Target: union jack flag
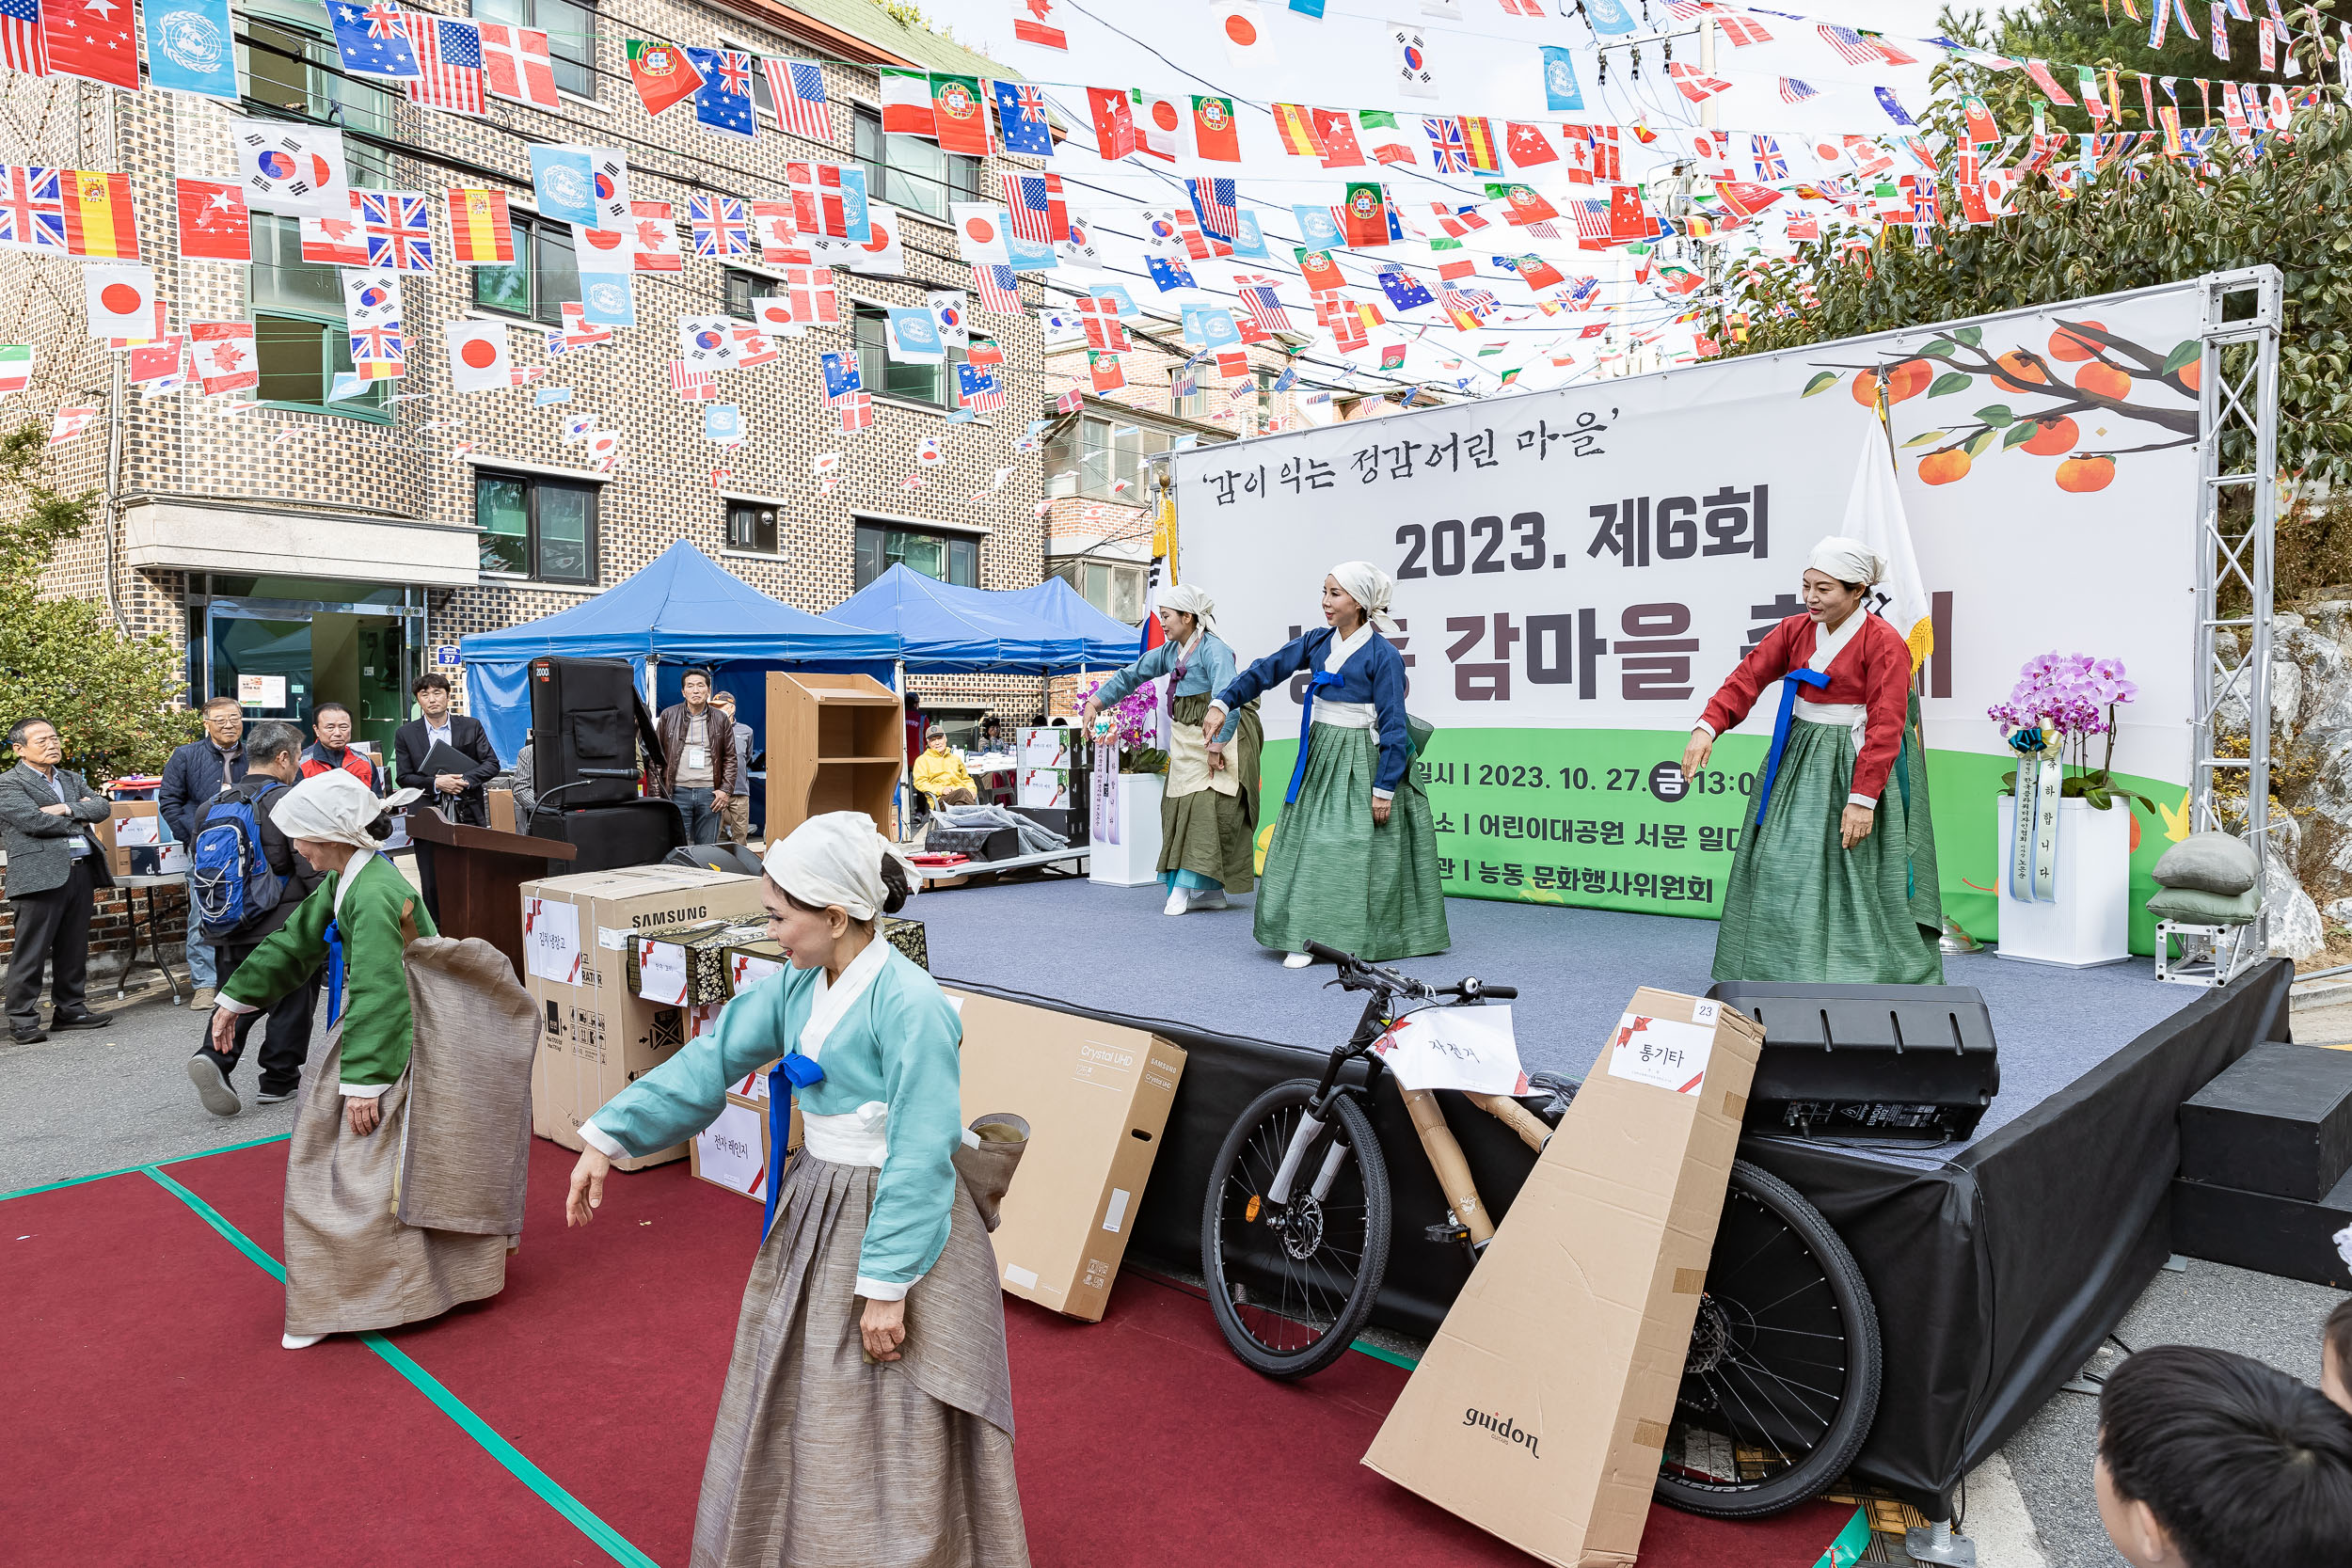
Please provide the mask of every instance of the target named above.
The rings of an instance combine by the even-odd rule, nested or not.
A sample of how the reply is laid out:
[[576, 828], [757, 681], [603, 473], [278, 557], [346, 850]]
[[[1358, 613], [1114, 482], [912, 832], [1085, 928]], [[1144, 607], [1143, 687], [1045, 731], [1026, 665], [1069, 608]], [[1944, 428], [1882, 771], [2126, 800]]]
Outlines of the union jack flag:
[[828, 143], [833, 140], [828, 98], [819, 66], [808, 61], [771, 57], [762, 61], [780, 127], [788, 134]]
[[1235, 279], [1240, 299], [1248, 315], [1259, 327], [1269, 333], [1295, 331], [1284, 309], [1279, 303], [1275, 281], [1269, 277], [1254, 275]]
[[1018, 175], [1008, 172], [1001, 178], [1000, 186], [1006, 204], [1009, 225], [1015, 237], [1033, 244], [1056, 244], [1070, 239], [1070, 225], [1060, 177], [1054, 174]]
[[1778, 79], [1779, 96], [1784, 103], [1794, 104], [1817, 96], [1818, 90], [1801, 79], [1783, 76]]
[[690, 218], [696, 257], [714, 257], [750, 254], [752, 249], [750, 226], [745, 204], [739, 198], [695, 195], [690, 198]]
[[1025, 314], [1017, 290], [1017, 278], [1013, 269], [1007, 264], [971, 263], [974, 291], [979, 310], [992, 314], [1016, 316]]
[[1757, 134], [1751, 136], [1752, 155], [1756, 178], [1759, 182], [1773, 181], [1788, 177], [1788, 164], [1776, 138], [1769, 135]]
[[1472, 165], [1461, 120], [1455, 117], [1424, 117], [1424, 129], [1432, 147], [1435, 166], [1438, 172], [1471, 172]]
[[356, 364], [403, 365], [405, 357], [401, 323], [391, 322], [349, 330], [350, 355]]
[[424, 193], [363, 191], [359, 193], [362, 219], [366, 229], [369, 266], [407, 271], [430, 272], [434, 265], [429, 200]]
[[19, 248], [68, 251], [69, 244], [62, 197], [60, 169], [18, 166], [0, 166], [0, 243]]
[[1229, 178], [1196, 178], [1187, 182], [1187, 191], [1201, 231], [1211, 242], [1230, 245], [1235, 241], [1240, 228], [1235, 181]]

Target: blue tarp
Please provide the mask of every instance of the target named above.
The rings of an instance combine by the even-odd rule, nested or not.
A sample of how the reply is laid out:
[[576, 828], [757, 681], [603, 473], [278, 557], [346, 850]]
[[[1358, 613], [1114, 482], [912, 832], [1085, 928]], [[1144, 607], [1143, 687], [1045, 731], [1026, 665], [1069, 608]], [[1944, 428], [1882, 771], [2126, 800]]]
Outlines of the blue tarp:
[[459, 645], [468, 674], [468, 709], [484, 722], [500, 756], [511, 765], [529, 734], [528, 663], [538, 657], [628, 657], [644, 689], [646, 660], [723, 665], [739, 661], [835, 670], [876, 664], [886, 685], [896, 639], [863, 626], [852, 615], [816, 616], [770, 598], [722, 568], [690, 542], [679, 540], [637, 574], [571, 609], [518, 626], [463, 638]]
[[889, 635], [893, 656], [913, 673], [955, 673], [1035, 672], [1123, 665], [1138, 656], [1140, 632], [1096, 610], [1058, 578], [1024, 591], [989, 591], [943, 583], [898, 564], [823, 617], [851, 627], [877, 627]]

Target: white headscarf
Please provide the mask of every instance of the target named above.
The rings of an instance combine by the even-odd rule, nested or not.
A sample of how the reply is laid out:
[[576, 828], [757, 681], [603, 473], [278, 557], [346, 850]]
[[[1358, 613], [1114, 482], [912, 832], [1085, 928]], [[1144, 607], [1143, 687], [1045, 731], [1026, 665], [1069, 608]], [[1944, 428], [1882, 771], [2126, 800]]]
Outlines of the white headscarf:
[[1393, 579], [1384, 571], [1370, 562], [1353, 561], [1331, 567], [1328, 575], [1337, 580], [1339, 586], [1362, 607], [1371, 625], [1384, 635], [1393, 636], [1399, 628], [1387, 613], [1393, 591]]
[[1159, 596], [1160, 609], [1194, 614], [1204, 631], [1214, 629], [1215, 601], [1198, 587], [1188, 583], [1179, 583], [1168, 588]]
[[338, 768], [304, 780], [288, 789], [270, 808], [270, 819], [289, 838], [338, 843], [371, 850], [380, 848], [383, 842], [368, 832], [370, 824], [389, 811], [398, 810], [421, 798], [421, 789], [405, 788], [388, 798], [380, 798], [350, 771]]
[[1861, 541], [1842, 536], [1828, 536], [1814, 546], [1807, 562], [1808, 568], [1820, 571], [1844, 583], [1858, 583], [1866, 587], [1874, 585], [1884, 577], [1887, 567], [1885, 560]]
[[870, 921], [883, 907], [889, 892], [880, 870], [884, 855], [898, 858], [906, 871], [910, 895], [922, 885], [920, 874], [893, 843], [883, 838], [867, 814], [845, 811], [814, 816], [767, 849], [762, 869], [779, 887], [801, 902], [820, 908], [839, 906], [856, 922]]

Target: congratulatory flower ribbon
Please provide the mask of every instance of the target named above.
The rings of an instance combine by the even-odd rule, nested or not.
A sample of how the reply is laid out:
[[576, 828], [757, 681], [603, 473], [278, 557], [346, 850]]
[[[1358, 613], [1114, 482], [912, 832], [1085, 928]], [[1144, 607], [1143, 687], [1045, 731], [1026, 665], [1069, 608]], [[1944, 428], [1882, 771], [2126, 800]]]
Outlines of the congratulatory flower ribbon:
[[2010, 741], [2018, 753], [2015, 828], [2010, 850], [2010, 897], [2022, 902], [2055, 902], [2055, 872], [2059, 803], [2062, 792], [2062, 769], [2056, 750], [2042, 750], [2042, 732], [2037, 729], [2017, 732]]

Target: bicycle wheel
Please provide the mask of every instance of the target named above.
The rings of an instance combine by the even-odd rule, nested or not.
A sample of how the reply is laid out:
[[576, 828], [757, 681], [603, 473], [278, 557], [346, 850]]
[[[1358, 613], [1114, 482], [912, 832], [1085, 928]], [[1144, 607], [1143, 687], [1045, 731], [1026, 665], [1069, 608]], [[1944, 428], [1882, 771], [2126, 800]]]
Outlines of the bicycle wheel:
[[[1240, 1360], [1269, 1377], [1296, 1378], [1323, 1370], [1347, 1349], [1370, 1314], [1385, 1270], [1390, 1233], [1390, 1192], [1384, 1159], [1368, 1118], [1351, 1095], [1335, 1096], [1327, 1127], [1296, 1174], [1291, 1201], [1279, 1212], [1264, 1197], [1316, 1085], [1301, 1079], [1276, 1085], [1248, 1105], [1228, 1133], [1212, 1168], [1202, 1214], [1201, 1264], [1220, 1330]], [[1319, 1200], [1311, 1190], [1335, 1140], [1343, 1153], [1329, 1188]]]
[[1879, 1394], [1882, 1362], [1878, 1325], [1870, 1292], [1851, 1253], [1818, 1210], [1786, 1183], [1746, 1162], [1735, 1162], [1656, 1487], [1657, 1498], [1685, 1511], [1721, 1518], [1753, 1518], [1792, 1506], [1822, 1492], [1845, 1471], [1867, 1436]]

